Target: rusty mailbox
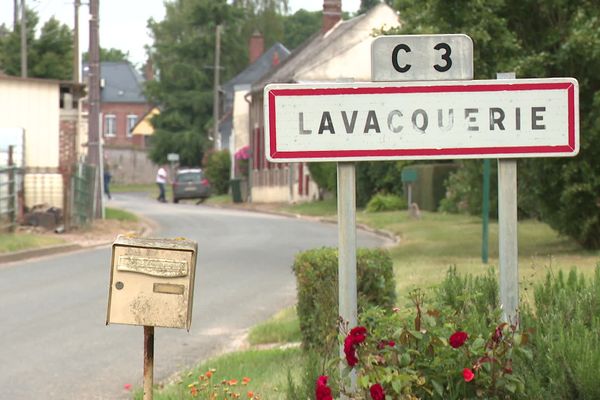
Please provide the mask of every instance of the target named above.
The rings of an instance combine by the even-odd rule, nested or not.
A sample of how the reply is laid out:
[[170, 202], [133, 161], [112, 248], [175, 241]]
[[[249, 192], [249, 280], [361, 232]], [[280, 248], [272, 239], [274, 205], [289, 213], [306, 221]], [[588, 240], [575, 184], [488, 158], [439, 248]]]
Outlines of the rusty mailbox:
[[131, 237], [119, 235], [113, 244], [107, 317], [107, 324], [112, 323], [189, 329], [191, 323], [197, 246], [196, 242], [185, 239], [158, 239]]

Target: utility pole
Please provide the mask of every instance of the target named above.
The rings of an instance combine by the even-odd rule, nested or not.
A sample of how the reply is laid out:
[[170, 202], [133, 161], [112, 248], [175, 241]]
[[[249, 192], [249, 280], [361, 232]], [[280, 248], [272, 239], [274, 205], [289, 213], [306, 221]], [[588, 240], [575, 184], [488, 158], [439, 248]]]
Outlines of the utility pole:
[[95, 200], [94, 203], [96, 206], [93, 211], [94, 218], [101, 218], [102, 214], [102, 194], [100, 188], [100, 183], [102, 178], [99, 174], [101, 161], [100, 154], [100, 134], [99, 129], [100, 107], [100, 71], [99, 48], [99, 0], [90, 0], [89, 44], [89, 96], [88, 137], [88, 147], [87, 160], [89, 164], [96, 168]]
[[214, 123], [213, 132], [213, 145], [215, 150], [219, 150], [220, 146], [219, 121], [219, 83], [220, 75], [219, 77], [220, 69], [220, 34], [221, 26], [219, 23], [216, 27], [215, 52], [214, 79], [213, 113], [213, 125]]
[[26, 78], [28, 74], [27, 67], [27, 38], [26, 21], [27, 23], [26, 16], [26, 9], [25, 0], [21, 0], [21, 21], [20, 25], [21, 45], [21, 77]]
[[73, 81], [77, 83], [79, 82], [79, 68], [80, 70], [79, 61], [79, 8], [81, 4], [81, 0], [74, 0], [74, 22], [73, 45]]
[[19, 6], [18, 1], [20, 0], [13, 0], [13, 32], [17, 33], [16, 32], [18, 27], [19, 21]]

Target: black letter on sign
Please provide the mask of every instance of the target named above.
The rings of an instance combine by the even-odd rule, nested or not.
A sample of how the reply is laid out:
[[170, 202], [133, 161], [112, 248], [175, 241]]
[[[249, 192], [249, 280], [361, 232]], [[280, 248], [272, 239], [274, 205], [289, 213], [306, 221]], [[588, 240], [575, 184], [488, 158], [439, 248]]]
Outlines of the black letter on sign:
[[538, 115], [538, 113], [544, 112], [546, 111], [546, 107], [532, 107], [531, 111], [532, 119], [532, 129], [535, 130], [541, 130], [545, 129], [545, 125], [543, 124], [538, 124], [538, 121], [543, 121], [543, 117], [542, 115]]
[[411, 67], [411, 64], [405, 64], [404, 66], [400, 66], [398, 62], [398, 54], [400, 50], [404, 50], [407, 53], [411, 52], [411, 51], [410, 47], [405, 44], [398, 44], [394, 49], [392, 53], [392, 62], [394, 69], [398, 71], [399, 72], [404, 73], [408, 71]]
[[497, 124], [500, 130], [505, 130], [503, 123], [505, 116], [503, 109], [494, 107], [493, 107], [489, 109], [490, 116], [489, 119], [489, 126], [491, 131], [495, 130], [494, 129], [494, 126]]
[[357, 115], [359, 111], [353, 111], [352, 113], [352, 117], [350, 123], [348, 120], [347, 113], [344, 111], [341, 112], [345, 128], [347, 133], [353, 133]]
[[335, 132], [331, 118], [330, 113], [328, 112], [323, 112], [322, 117], [319, 128], [318, 134], [322, 134], [324, 130], [329, 130], [331, 134], [335, 134]]
[[[418, 109], [413, 112], [412, 116], [412, 120], [413, 126], [414, 128], [424, 134], [428, 126], [428, 116], [425, 110], [421, 109]], [[422, 124], [420, 127], [417, 123], [417, 119], [420, 114], [422, 117]]]
[[365, 125], [364, 132], [364, 133], [368, 133], [370, 129], [375, 129], [376, 133], [380, 133], [380, 129], [378, 121], [376, 115], [375, 111], [371, 110], [368, 113]]
[[436, 50], [445, 50], [445, 55], [444, 53], [441, 57], [446, 63], [443, 67], [437, 64], [433, 67], [439, 72], [443, 72], [447, 71], [451, 68], [452, 64], [452, 61], [450, 57], [451, 51], [451, 47], [446, 43], [439, 43], [433, 48]]

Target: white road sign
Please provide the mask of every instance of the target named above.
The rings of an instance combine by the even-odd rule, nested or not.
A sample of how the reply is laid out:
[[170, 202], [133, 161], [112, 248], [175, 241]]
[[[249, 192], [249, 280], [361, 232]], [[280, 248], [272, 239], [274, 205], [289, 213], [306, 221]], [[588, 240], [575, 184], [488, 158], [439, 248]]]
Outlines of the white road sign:
[[371, 54], [372, 77], [373, 81], [460, 80], [473, 79], [473, 42], [469, 36], [462, 34], [446, 34], [444, 35], [406, 35], [384, 36], [377, 37], [372, 43]]
[[553, 157], [576, 156], [579, 145], [578, 82], [571, 78], [542, 79], [383, 83], [335, 83], [314, 85], [272, 84], [265, 88], [264, 97], [266, 154], [270, 162], [313, 161], [357, 161], [370, 160]]

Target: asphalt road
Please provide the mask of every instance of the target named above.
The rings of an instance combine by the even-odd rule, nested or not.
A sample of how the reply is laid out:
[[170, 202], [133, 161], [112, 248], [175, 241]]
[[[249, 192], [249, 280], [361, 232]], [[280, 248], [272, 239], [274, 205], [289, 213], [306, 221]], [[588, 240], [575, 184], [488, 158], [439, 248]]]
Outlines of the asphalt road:
[[[105, 325], [111, 248], [107, 247], [9, 264], [0, 265], [0, 399], [20, 400], [39, 399], [51, 400], [126, 399], [132, 395], [123, 388], [125, 384], [142, 386], [143, 368], [143, 328], [135, 326]], [[297, 252], [314, 247], [337, 245], [337, 229], [335, 225], [278, 216], [186, 204], [162, 204], [141, 195], [116, 194], [109, 206], [132, 210], [155, 221], [160, 228], [154, 232], [153, 237], [185, 237], [199, 242], [192, 326], [190, 331], [174, 329], [156, 328], [155, 347], [155, 382], [163, 381], [207, 358], [239, 347], [249, 328], [295, 302], [295, 281], [290, 267]], [[384, 244], [384, 239], [359, 231], [359, 246], [376, 246]]]

